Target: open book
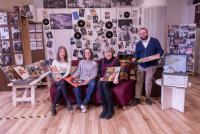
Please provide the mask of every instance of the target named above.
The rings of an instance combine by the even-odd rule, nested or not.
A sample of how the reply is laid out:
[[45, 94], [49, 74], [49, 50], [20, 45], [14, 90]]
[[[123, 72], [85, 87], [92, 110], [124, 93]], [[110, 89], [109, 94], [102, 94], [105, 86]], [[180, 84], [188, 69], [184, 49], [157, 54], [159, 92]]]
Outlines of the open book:
[[118, 81], [118, 79], [120, 71], [120, 67], [107, 67], [106, 72], [104, 76], [104, 81]]
[[77, 78], [74, 78], [70, 76], [70, 77], [65, 78], [65, 80], [69, 83], [74, 87], [78, 87], [79, 86], [84, 85], [84, 80], [81, 80]]
[[62, 77], [57, 67], [55, 66], [50, 65], [48, 66], [52, 76], [55, 81], [59, 78]]

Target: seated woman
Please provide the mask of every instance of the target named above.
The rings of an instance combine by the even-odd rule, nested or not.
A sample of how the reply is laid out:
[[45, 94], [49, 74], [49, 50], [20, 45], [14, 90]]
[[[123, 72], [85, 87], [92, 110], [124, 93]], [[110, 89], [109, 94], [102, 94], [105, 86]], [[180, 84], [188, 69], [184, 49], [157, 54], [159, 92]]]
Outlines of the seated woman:
[[63, 79], [65, 78], [70, 74], [71, 66], [71, 61], [69, 61], [66, 48], [64, 46], [60, 46], [58, 49], [57, 54], [57, 56], [55, 60], [53, 61], [52, 66], [56, 66], [59, 71], [61, 75], [61, 77], [56, 80], [55, 81], [56, 93], [55, 97], [53, 101], [52, 108], [52, 115], [55, 116], [56, 114], [56, 105], [58, 102], [60, 98], [61, 94], [63, 94], [66, 103], [69, 111], [73, 110], [72, 109], [72, 107], [71, 103], [68, 98], [67, 93], [67, 87], [70, 85]]
[[113, 81], [105, 81], [104, 78], [106, 71], [107, 67], [113, 67], [120, 66], [120, 63], [118, 59], [114, 57], [114, 53], [115, 53], [114, 49], [110, 47], [107, 47], [103, 52], [104, 58], [101, 59], [99, 63], [98, 69], [98, 73], [100, 76], [100, 80], [98, 82], [98, 89], [100, 89], [101, 98], [102, 100], [103, 110], [100, 115], [100, 118], [104, 118], [109, 119], [113, 116], [114, 112], [113, 102], [112, 97], [112, 89], [114, 86], [114, 85], [119, 83], [118, 79], [116, 79]]
[[81, 86], [77, 87], [76, 86], [73, 90], [75, 94], [76, 98], [77, 104], [81, 110], [81, 112], [86, 112], [87, 109], [86, 108], [95, 89], [96, 84], [97, 68], [97, 64], [93, 59], [93, 54], [91, 49], [89, 48], [85, 48], [83, 52], [83, 58], [79, 63], [78, 67], [74, 74], [73, 73], [72, 77], [77, 78], [84, 81], [83, 84], [84, 85], [88, 85], [88, 87], [86, 92], [86, 96], [83, 101], [82, 99], [81, 88]]

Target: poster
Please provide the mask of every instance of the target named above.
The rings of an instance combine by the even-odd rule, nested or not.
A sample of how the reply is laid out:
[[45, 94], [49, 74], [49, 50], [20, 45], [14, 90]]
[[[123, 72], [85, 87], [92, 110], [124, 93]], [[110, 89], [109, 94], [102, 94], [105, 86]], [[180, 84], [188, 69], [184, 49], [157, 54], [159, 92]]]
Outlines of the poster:
[[187, 71], [190, 72], [194, 72], [195, 58], [195, 53], [196, 35], [196, 24], [189, 24], [187, 25], [169, 25], [168, 28], [168, 51], [169, 53], [178, 54], [186, 54], [187, 56]]
[[7, 25], [8, 24], [7, 13], [0, 13], [0, 25]]
[[69, 14], [59, 13], [57, 14], [50, 14], [50, 21], [51, 29], [72, 29], [72, 14]]
[[15, 64], [18, 65], [23, 65], [23, 55], [21, 54], [16, 54], [14, 55], [15, 59]]

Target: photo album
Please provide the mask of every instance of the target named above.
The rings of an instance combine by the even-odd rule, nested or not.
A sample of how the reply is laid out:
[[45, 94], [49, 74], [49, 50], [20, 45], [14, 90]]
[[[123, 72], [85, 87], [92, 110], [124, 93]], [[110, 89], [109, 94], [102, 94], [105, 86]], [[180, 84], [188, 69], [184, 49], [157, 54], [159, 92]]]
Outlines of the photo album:
[[60, 73], [60, 72], [56, 66], [49, 65], [48, 67], [50, 71], [52, 76], [55, 81], [61, 77], [62, 77]]
[[70, 76], [70, 77], [65, 78], [65, 80], [69, 83], [74, 87], [78, 87], [79, 86], [84, 85], [84, 80], [83, 80], [76, 78]]

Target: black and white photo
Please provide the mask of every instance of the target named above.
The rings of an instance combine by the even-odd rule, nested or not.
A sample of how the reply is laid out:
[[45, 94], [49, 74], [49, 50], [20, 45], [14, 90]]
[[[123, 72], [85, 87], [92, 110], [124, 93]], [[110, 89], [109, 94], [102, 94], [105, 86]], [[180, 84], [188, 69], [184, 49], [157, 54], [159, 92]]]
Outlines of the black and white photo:
[[18, 65], [23, 65], [23, 54], [16, 54], [14, 55], [15, 59], [15, 64]]
[[11, 51], [10, 42], [8, 41], [3, 41], [2, 44], [2, 52], [5, 53], [10, 53]]
[[22, 47], [22, 42], [20, 41], [14, 41], [13, 44], [15, 53], [16, 52], [22, 52], [23, 48]]

